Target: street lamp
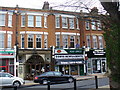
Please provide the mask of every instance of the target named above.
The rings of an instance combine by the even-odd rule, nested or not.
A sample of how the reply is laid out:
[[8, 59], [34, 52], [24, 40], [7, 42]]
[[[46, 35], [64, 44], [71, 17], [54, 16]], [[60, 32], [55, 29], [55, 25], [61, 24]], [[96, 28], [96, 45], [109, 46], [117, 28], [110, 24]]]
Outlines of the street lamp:
[[[16, 17], [15, 28], [15, 46], [14, 47], [15, 53], [14, 66], [14, 76], [17, 76], [18, 71], [17, 73], [17, 68], [16, 68], [18, 60], [17, 61], [18, 51], [18, 39], [17, 41], [18, 35], [18, 28], [19, 22], [18, 18], [19, 20], [18, 16], [19, 14], [18, 10], [16, 10], [12, 13], [14, 13]], [[18, 8], [18, 5], [16, 5], [16, 8]]]

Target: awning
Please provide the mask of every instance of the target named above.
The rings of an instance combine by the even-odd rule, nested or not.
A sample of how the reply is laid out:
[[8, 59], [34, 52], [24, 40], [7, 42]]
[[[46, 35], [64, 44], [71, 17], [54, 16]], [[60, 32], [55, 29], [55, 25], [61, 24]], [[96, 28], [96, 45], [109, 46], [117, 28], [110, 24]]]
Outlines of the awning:
[[84, 60], [83, 59], [77, 60], [71, 60], [67, 59], [65, 60], [61, 60], [57, 59], [56, 61], [56, 65], [67, 65], [80, 64], [84, 64]]

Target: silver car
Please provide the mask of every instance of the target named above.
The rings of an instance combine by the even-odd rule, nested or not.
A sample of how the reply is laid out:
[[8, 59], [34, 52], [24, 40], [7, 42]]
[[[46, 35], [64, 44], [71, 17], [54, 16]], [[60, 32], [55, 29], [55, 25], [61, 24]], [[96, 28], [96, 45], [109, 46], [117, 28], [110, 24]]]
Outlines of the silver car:
[[0, 72], [0, 86], [15, 86], [19, 87], [25, 83], [25, 82], [22, 78], [16, 77], [8, 73], [2, 72]]

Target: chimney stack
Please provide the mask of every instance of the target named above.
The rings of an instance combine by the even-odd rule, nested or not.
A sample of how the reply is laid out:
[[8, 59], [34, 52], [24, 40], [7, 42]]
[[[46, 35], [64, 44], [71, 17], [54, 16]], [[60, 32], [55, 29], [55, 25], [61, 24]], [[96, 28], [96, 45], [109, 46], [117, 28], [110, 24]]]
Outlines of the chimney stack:
[[47, 10], [49, 10], [49, 3], [45, 1], [42, 9]]

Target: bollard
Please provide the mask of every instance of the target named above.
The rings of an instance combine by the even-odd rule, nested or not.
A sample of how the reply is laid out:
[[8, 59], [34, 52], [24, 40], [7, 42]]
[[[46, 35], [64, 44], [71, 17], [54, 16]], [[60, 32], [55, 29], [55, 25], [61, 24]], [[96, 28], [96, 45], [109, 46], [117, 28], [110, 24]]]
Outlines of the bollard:
[[76, 79], [74, 79], [74, 90], [77, 90], [76, 85]]
[[17, 90], [17, 86], [14, 86], [14, 90]]
[[50, 90], [50, 81], [48, 81], [48, 90]]
[[96, 75], [95, 78], [96, 89], [98, 89], [98, 80]]

